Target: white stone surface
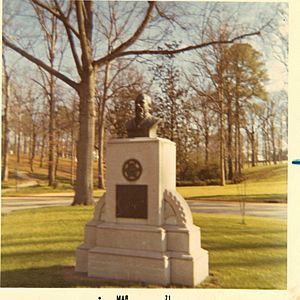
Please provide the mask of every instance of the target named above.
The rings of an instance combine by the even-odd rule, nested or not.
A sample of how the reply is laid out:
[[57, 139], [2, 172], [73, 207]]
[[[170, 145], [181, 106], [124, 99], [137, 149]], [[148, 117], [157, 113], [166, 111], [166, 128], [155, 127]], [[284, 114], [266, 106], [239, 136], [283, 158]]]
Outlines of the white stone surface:
[[105, 224], [101, 224], [97, 227], [97, 231], [96, 242], [97, 246], [113, 248], [118, 249], [126, 249], [139, 250], [161, 252], [165, 252], [167, 243], [166, 238], [166, 231], [161, 227], [157, 227], [145, 225], [127, 224], [107, 224], [103, 223]]
[[194, 225], [183, 228], [176, 226], [172, 226], [168, 225], [163, 227], [166, 229], [167, 235], [167, 251], [183, 252], [189, 254], [196, 255], [201, 247], [200, 232], [200, 228]]
[[115, 249], [98, 247], [93, 249], [89, 252], [88, 267], [88, 276], [97, 277], [108, 279], [118, 279], [152, 284], [167, 285], [170, 281], [170, 266], [168, 257], [159, 252], [139, 251], [120, 249]]
[[173, 256], [171, 259], [171, 282], [174, 284], [189, 286], [194, 286], [198, 284], [205, 279], [208, 275], [208, 252], [200, 248], [197, 255], [190, 256], [188, 255], [177, 255], [173, 252]]
[[[141, 223], [156, 226], [162, 225], [163, 221], [163, 193], [165, 189], [174, 188], [176, 181], [176, 155], [175, 144], [167, 139], [155, 138], [134, 138], [132, 139], [122, 139], [112, 140], [108, 143], [107, 150], [107, 166], [106, 183], [107, 189], [106, 196], [109, 200], [106, 204], [106, 209], [104, 218], [106, 222], [129, 223], [135, 223], [140, 222], [135, 220], [120, 218], [116, 218], [115, 212], [116, 202], [116, 184], [148, 185], [148, 219], [145, 221], [141, 220]], [[122, 169], [124, 162], [129, 159], [137, 159], [142, 165], [143, 171], [140, 178], [134, 182], [128, 182], [124, 177], [122, 173]]]

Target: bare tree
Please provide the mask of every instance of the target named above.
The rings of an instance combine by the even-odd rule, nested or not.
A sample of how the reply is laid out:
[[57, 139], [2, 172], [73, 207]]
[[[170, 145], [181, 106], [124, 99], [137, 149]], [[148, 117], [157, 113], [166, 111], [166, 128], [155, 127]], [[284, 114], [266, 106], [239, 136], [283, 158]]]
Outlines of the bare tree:
[[[230, 44], [243, 38], [259, 34], [259, 31], [255, 31], [244, 33], [229, 39], [221, 39], [206, 41], [173, 50], [167, 49], [142, 49], [138, 47], [135, 50], [132, 46], [139, 40], [149, 24], [154, 20], [154, 14], [159, 15], [159, 5], [155, 2], [142, 3], [144, 9], [144, 13], [138, 25], [128, 34], [124, 36], [123, 42], [121, 42], [109, 53], [104, 54], [102, 57], [94, 58], [94, 48], [92, 39], [94, 24], [94, 2], [81, 0], [77, 1], [71, 1], [67, 3], [57, 0], [52, 2], [37, 0], [32, 0], [33, 3], [49, 13], [59, 20], [64, 27], [68, 38], [69, 46], [79, 78], [79, 81], [59, 71], [52, 66], [45, 63], [44, 61], [18, 45], [4, 33], [3, 40], [4, 45], [10, 48], [56, 77], [77, 91], [80, 99], [80, 114], [79, 119], [80, 125], [77, 152], [78, 161], [77, 168], [77, 174], [74, 199], [73, 204], [89, 204], [93, 203], [93, 158], [95, 127], [95, 99], [96, 73], [99, 68], [120, 57], [142, 55], [161, 55], [181, 53], [218, 44]], [[78, 48], [81, 53], [78, 53]]]
[[[227, 60], [226, 62], [226, 45], [222, 44], [214, 44], [211, 48], [204, 52], [199, 54], [200, 63], [196, 69], [197, 72], [203, 73], [209, 83], [201, 87], [194, 87], [198, 94], [208, 99], [207, 103], [210, 103], [210, 107], [218, 116], [219, 154], [220, 182], [221, 186], [226, 184], [225, 167], [225, 121], [226, 91], [225, 76]], [[212, 38], [218, 37], [220, 39], [225, 39], [229, 36], [226, 27], [221, 26], [218, 33], [211, 31], [210, 34]], [[207, 87], [207, 85], [211, 85], [211, 87]]]
[[[56, 134], [56, 101], [57, 103], [56, 94], [56, 77], [51, 73], [45, 72], [43, 68], [38, 65], [38, 67], [41, 73], [42, 83], [37, 82], [42, 88], [48, 100], [48, 119], [49, 117], [48, 126], [48, 186], [55, 186], [56, 168], [57, 165], [56, 160], [56, 153], [55, 148], [57, 147]], [[51, 68], [53, 69], [55, 65], [57, 43], [58, 37], [57, 18], [53, 15], [47, 16], [46, 12], [38, 5], [32, 2], [32, 6], [35, 12], [42, 32], [44, 37], [47, 59]]]

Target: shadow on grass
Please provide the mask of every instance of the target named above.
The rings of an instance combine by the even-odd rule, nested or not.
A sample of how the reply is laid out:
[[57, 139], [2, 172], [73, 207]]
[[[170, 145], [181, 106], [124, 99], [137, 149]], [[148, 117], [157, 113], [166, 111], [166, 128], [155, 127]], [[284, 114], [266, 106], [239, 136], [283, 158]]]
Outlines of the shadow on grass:
[[60, 250], [56, 250], [50, 249], [52, 250], [43, 250], [27, 251], [11, 253], [2, 253], [2, 263], [6, 263], [6, 260], [12, 259], [16, 260], [17, 259], [21, 260], [25, 262], [31, 257], [32, 257], [32, 261], [41, 261], [45, 260], [49, 261], [53, 259], [61, 258], [62, 259], [66, 257], [70, 256], [74, 254], [74, 250], [66, 250], [64, 251]]
[[227, 266], [231, 267], [235, 266], [236, 267], [242, 267], [244, 266], [248, 268], [255, 268], [258, 266], [271, 266], [273, 267], [277, 265], [278, 266], [282, 267], [282, 269], [286, 269], [287, 259], [284, 257], [261, 257], [263, 258], [257, 257], [254, 261], [252, 258], [250, 263], [249, 264], [249, 260], [246, 256], [243, 261], [243, 258], [240, 258], [237, 260], [230, 259], [227, 261], [210, 262], [210, 267], [215, 267], [219, 268], [223, 266]]
[[96, 278], [89, 278], [86, 273], [76, 273], [74, 267], [68, 266], [50, 266], [52, 267], [41, 268], [19, 269], [1, 272], [1, 287], [33, 287], [56, 288], [86, 287], [130, 287], [134, 288], [151, 287], [156, 287], [154, 286], [146, 285], [142, 283], [140, 284], [129, 282], [113, 280], [108, 280]]
[[214, 244], [212, 248], [207, 245], [206, 249], [210, 251], [232, 251], [236, 250], [240, 251], [253, 250], [251, 251], [258, 250], [264, 250], [271, 249], [269, 250], [278, 249], [282, 249], [286, 248], [286, 243], [282, 242], [283, 243], [273, 244], [249, 244], [243, 243], [245, 244], [232, 243], [231, 244], [229, 240], [227, 243], [218, 244]]
[[33, 241], [32, 240], [24, 241], [25, 240], [18, 241], [6, 242], [2, 242], [2, 247], [10, 247], [21, 246], [23, 247], [28, 245], [31, 246], [31, 245], [35, 246], [48, 245], [51, 243], [51, 245], [55, 246], [56, 244], [67, 243], [78, 243], [82, 242], [80, 238], [75, 239], [71, 239], [68, 235], [62, 235], [58, 238], [56, 235], [56, 240], [42, 239], [37, 239]]
[[[75, 268], [71, 266], [50, 266], [52, 267], [40, 268], [20, 269], [2, 272], [1, 287], [14, 287], [37, 288], [76, 288], [74, 287], [106, 288], [162, 288], [163, 286], [145, 284], [146, 283], [140, 283], [118, 280], [110, 280], [98, 278], [87, 277], [86, 273], [75, 272]], [[215, 277], [213, 273], [210, 273], [209, 277], [195, 288], [221, 288], [217, 278]], [[167, 288], [187, 288], [186, 286], [176, 285], [168, 285]]]
[[[33, 179], [45, 181], [49, 180], [48, 179], [48, 174], [38, 173], [32, 172], [34, 173], [29, 172], [31, 173], [28, 173], [28, 176]], [[61, 184], [69, 184], [71, 183], [71, 179], [69, 177], [61, 176], [56, 176], [56, 181], [60, 183]]]

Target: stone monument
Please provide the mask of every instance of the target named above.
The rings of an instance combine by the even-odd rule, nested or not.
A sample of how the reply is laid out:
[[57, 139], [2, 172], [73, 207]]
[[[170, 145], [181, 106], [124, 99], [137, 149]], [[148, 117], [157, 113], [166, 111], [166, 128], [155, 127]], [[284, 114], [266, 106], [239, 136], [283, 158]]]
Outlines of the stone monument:
[[188, 286], [196, 286], [208, 276], [208, 252], [201, 248], [200, 228], [193, 224], [191, 211], [185, 200], [176, 191], [176, 149], [175, 144], [169, 140], [156, 137], [156, 131], [159, 120], [151, 116], [151, 98], [146, 95], [139, 95], [135, 102], [135, 117], [127, 123], [128, 139], [115, 139], [108, 142], [107, 149], [107, 171], [106, 178], [107, 186], [105, 195], [97, 202], [92, 220], [86, 224], [83, 243], [76, 249], [76, 265], [75, 270], [79, 272], [86, 272], [88, 276], [109, 279], [132, 281], [150, 284], [167, 285], [174, 284]]

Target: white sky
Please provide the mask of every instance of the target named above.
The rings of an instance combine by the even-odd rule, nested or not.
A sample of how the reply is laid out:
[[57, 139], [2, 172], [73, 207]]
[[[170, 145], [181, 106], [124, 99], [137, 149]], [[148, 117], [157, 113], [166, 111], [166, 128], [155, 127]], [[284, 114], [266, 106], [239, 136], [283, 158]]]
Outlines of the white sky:
[[[274, 3], [259, 2], [261, 3], [237, 2], [239, 3], [227, 3], [223, 15], [225, 16], [234, 11], [238, 6], [239, 10], [239, 14], [237, 19], [237, 23], [243, 25], [250, 22], [254, 27], [256, 20], [263, 18], [267, 19], [274, 14]], [[262, 51], [266, 62], [267, 71], [270, 79], [267, 88], [269, 92], [277, 91], [283, 88], [287, 88], [287, 73], [281, 63], [275, 60], [272, 56], [272, 52], [269, 47], [266, 46], [260, 38], [252, 38], [251, 43], [258, 51]], [[18, 22], [18, 24], [25, 24], [25, 26], [20, 26], [20, 31], [24, 30], [25, 32], [29, 30], [32, 34], [36, 34], [34, 29], [29, 29], [33, 27], [29, 25], [33, 20], [33, 18], [27, 16], [33, 14], [31, 13], [21, 10], [22, 17]], [[175, 36], [169, 36], [170, 40], [174, 39], [178, 40], [182, 39], [184, 44], [190, 43], [187, 39], [186, 32], [177, 32]], [[192, 28], [193, 24], [197, 24], [197, 20], [191, 18], [186, 20], [187, 24]], [[30, 65], [31, 63], [22, 58], [22, 64]], [[13, 60], [20, 55], [13, 54], [10, 50], [12, 60]], [[283, 23], [282, 27], [287, 33], [287, 23]], [[14, 1], [17, 4], [21, 0], [9, 0], [12, 5]], [[70, 59], [68, 64], [67, 59], [64, 65], [65, 66], [69, 65]], [[184, 56], [188, 57], [194, 55], [191, 53]], [[35, 45], [34, 49], [39, 49], [38, 45]], [[195, 8], [197, 8], [197, 2], [195, 2]], [[14, 23], [18, 21], [13, 19]], [[194, 11], [190, 11], [190, 13], [194, 13]], [[209, 1], [212, 3], [215, 1]]]

